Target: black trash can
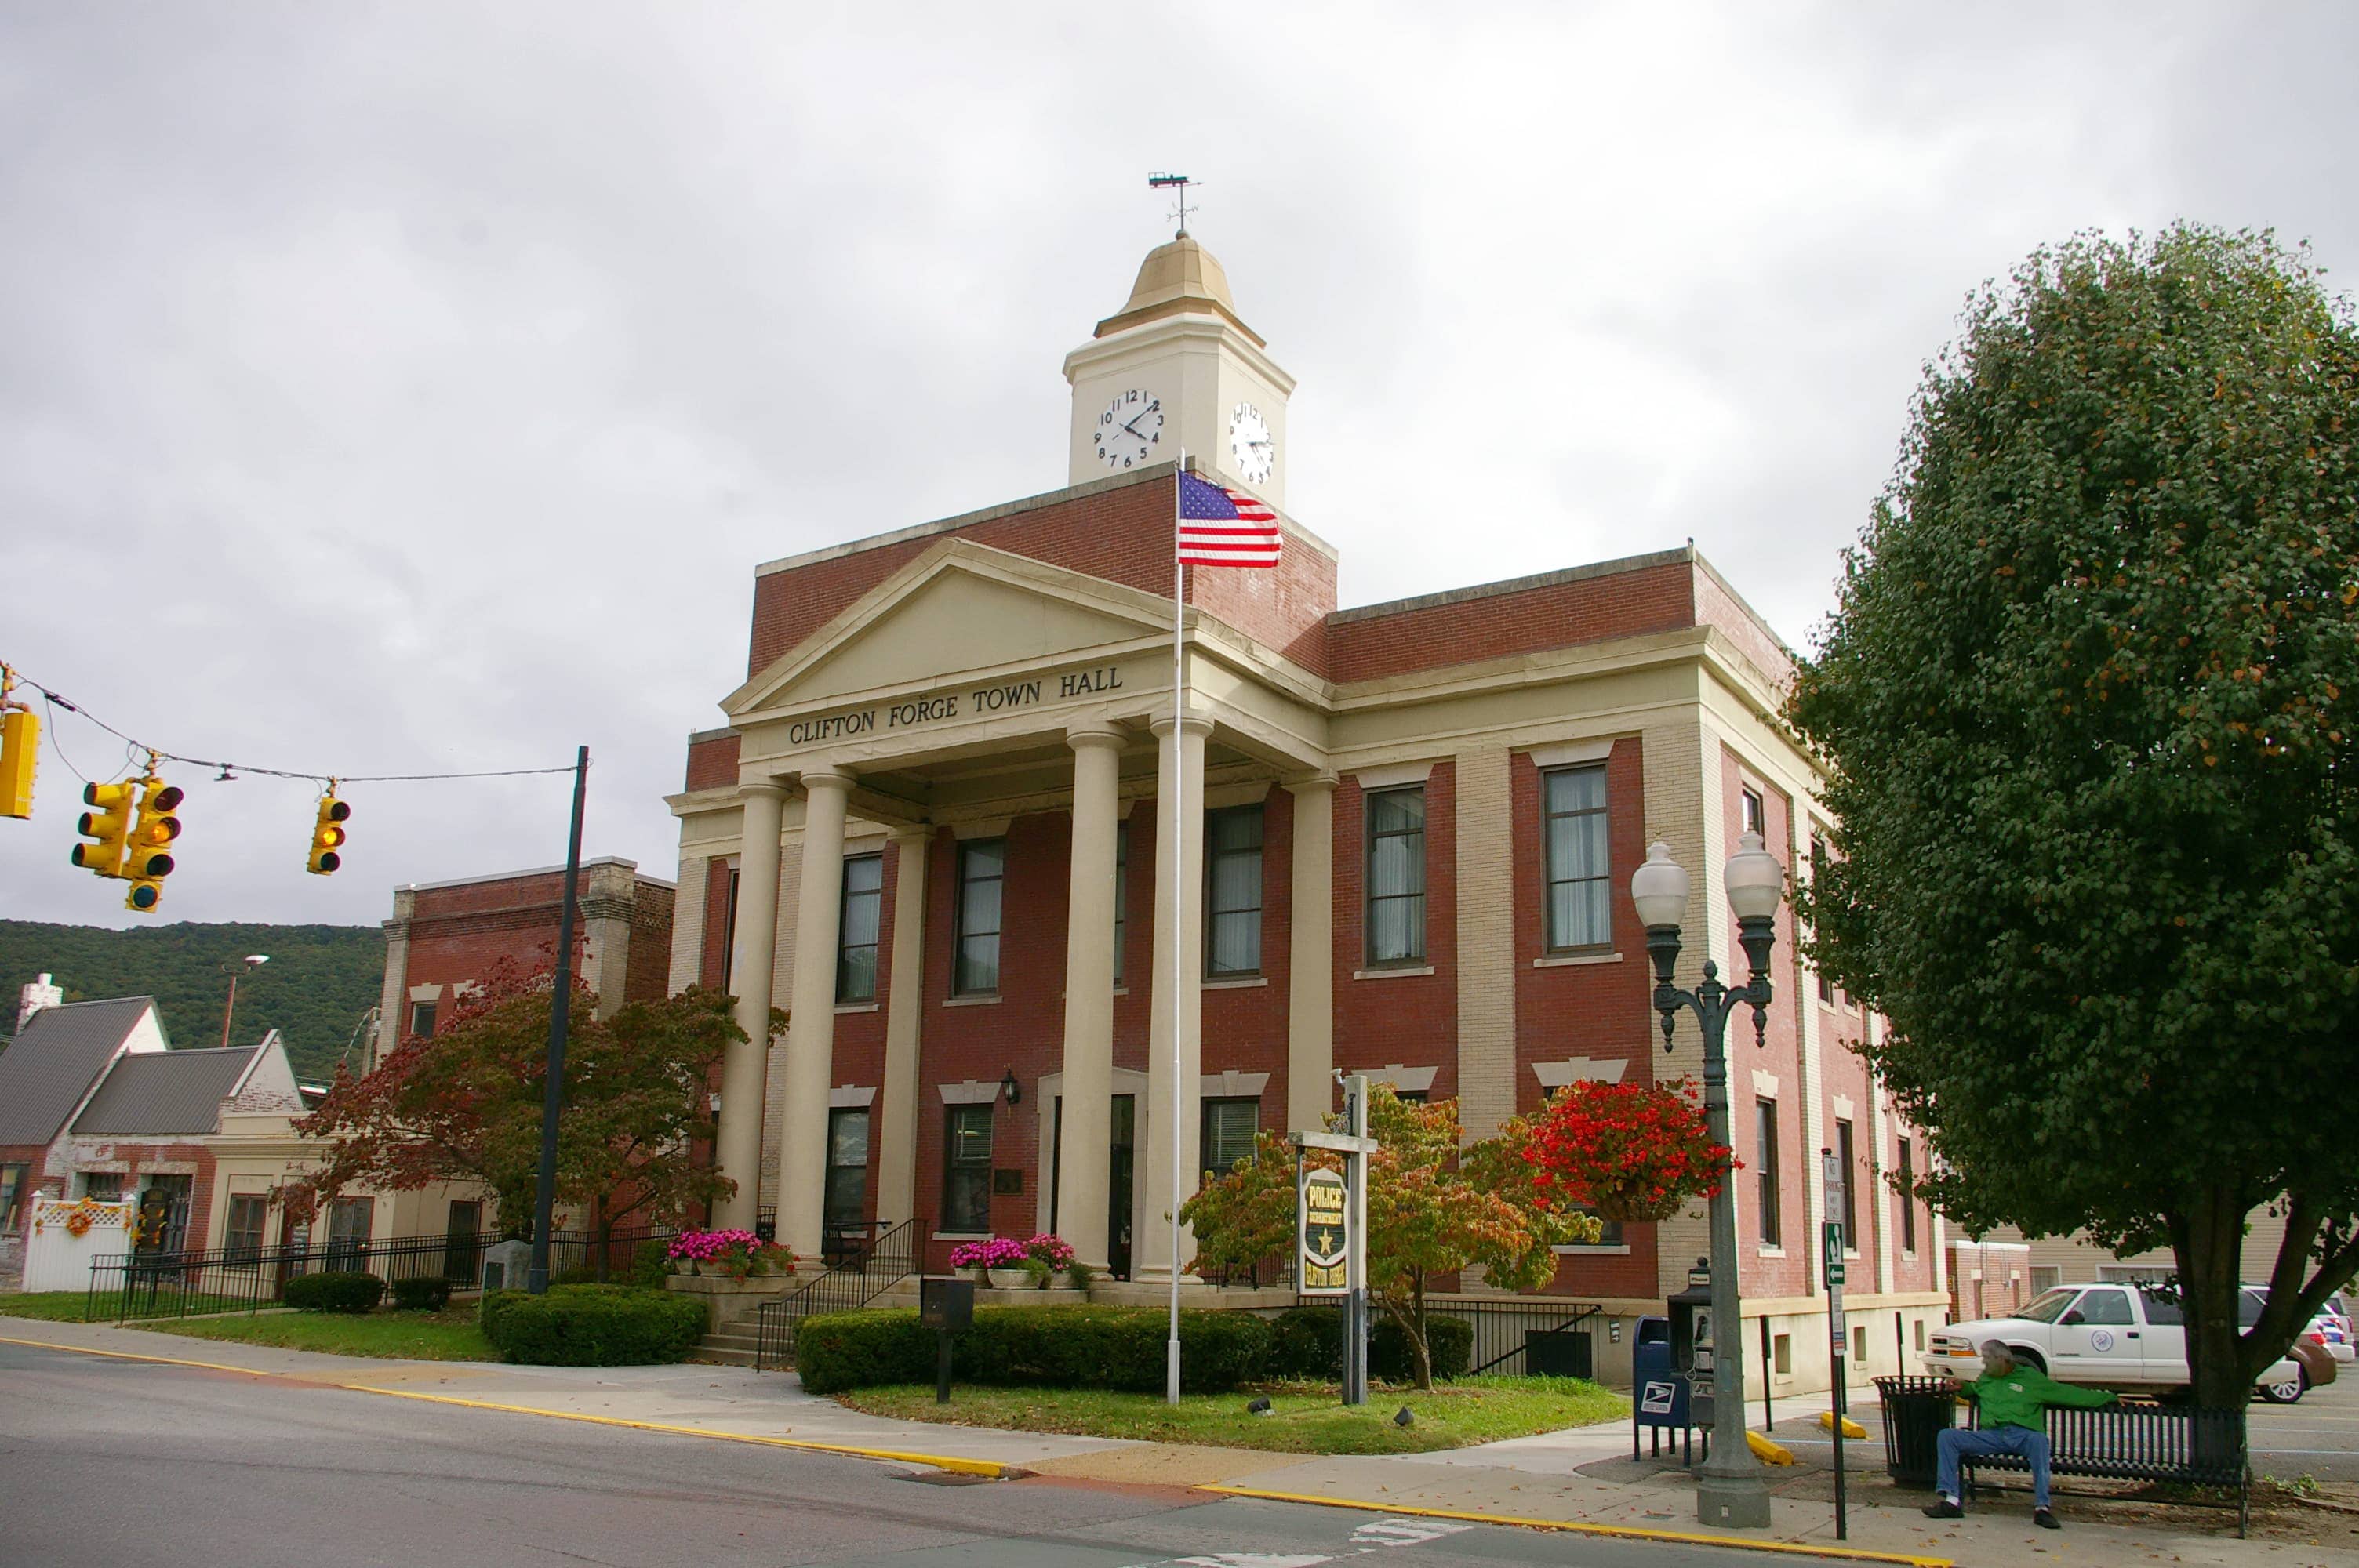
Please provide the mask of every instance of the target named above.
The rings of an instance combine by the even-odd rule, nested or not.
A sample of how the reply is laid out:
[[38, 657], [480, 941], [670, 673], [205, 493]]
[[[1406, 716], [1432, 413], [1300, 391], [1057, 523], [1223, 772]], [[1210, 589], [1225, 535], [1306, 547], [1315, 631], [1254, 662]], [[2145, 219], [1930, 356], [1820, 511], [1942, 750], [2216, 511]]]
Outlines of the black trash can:
[[1952, 1424], [1956, 1401], [1956, 1385], [1948, 1379], [1930, 1376], [1887, 1376], [1875, 1379], [1884, 1426], [1888, 1474], [1898, 1485], [1930, 1490], [1935, 1484], [1938, 1432]]

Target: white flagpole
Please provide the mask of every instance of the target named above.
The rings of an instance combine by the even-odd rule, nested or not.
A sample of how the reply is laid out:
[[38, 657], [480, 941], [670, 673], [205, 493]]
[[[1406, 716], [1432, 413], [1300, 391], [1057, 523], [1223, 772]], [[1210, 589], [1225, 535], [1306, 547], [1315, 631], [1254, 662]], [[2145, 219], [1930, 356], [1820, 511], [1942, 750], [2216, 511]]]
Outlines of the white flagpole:
[[1180, 546], [1187, 454], [1181, 447], [1175, 472], [1174, 559], [1174, 679], [1172, 798], [1174, 864], [1167, 871], [1174, 896], [1170, 922], [1173, 950], [1171, 1065], [1173, 1126], [1169, 1129], [1170, 1171], [1169, 1335], [1167, 1347], [1167, 1403], [1177, 1407], [1180, 1400], [1181, 1361], [1180, 1318], [1181, 1248], [1180, 1240], [1182, 1169], [1180, 1115], [1182, 1103], [1181, 1043], [1184, 1025], [1182, 966], [1185, 958], [1183, 887], [1185, 814], [1183, 808], [1185, 685], [1183, 629], [1185, 567]]

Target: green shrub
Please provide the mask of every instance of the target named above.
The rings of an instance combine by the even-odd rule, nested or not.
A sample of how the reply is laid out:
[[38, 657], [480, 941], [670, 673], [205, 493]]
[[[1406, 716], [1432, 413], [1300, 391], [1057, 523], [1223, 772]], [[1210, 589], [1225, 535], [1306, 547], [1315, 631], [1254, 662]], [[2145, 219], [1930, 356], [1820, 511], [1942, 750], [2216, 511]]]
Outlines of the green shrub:
[[401, 1310], [422, 1311], [440, 1311], [447, 1306], [457, 1281], [440, 1275], [399, 1280], [393, 1282], [391, 1289], [395, 1308]]
[[[1337, 1306], [1299, 1306], [1284, 1312], [1274, 1321], [1269, 1376], [1315, 1381], [1331, 1381], [1341, 1378], [1342, 1313]], [[1369, 1368], [1372, 1377], [1392, 1382], [1414, 1381], [1415, 1365], [1408, 1336], [1396, 1321], [1377, 1309], [1371, 1330]], [[1436, 1379], [1453, 1379], [1466, 1374], [1472, 1358], [1473, 1327], [1463, 1320], [1428, 1313], [1427, 1337]]]
[[487, 1340], [495, 1340], [500, 1317], [516, 1302], [527, 1297], [527, 1292], [515, 1288], [484, 1292], [478, 1303], [478, 1325]]
[[375, 1307], [385, 1292], [385, 1282], [374, 1275], [360, 1271], [329, 1271], [297, 1276], [288, 1281], [283, 1291], [284, 1304], [303, 1311], [364, 1314]]
[[[1168, 1318], [1156, 1309], [1055, 1304], [981, 1308], [953, 1349], [953, 1375], [964, 1382], [1016, 1386], [1100, 1388], [1145, 1392], [1164, 1388]], [[862, 1387], [932, 1381], [937, 1337], [907, 1309], [829, 1314], [807, 1319], [796, 1331], [796, 1361], [805, 1389], [822, 1395]], [[1241, 1312], [1188, 1311], [1180, 1314], [1183, 1388], [1191, 1392], [1222, 1392], [1265, 1375], [1272, 1332], [1267, 1321]]]
[[661, 1238], [640, 1241], [635, 1249], [626, 1278], [628, 1283], [641, 1288], [662, 1289], [666, 1279], [671, 1271], [668, 1252], [669, 1243]]
[[617, 1366], [672, 1363], [683, 1360], [706, 1333], [707, 1320], [703, 1303], [687, 1295], [621, 1286], [557, 1285], [538, 1297], [522, 1292], [501, 1292], [497, 1306], [487, 1297], [481, 1321], [484, 1334], [507, 1363], [557, 1366]]

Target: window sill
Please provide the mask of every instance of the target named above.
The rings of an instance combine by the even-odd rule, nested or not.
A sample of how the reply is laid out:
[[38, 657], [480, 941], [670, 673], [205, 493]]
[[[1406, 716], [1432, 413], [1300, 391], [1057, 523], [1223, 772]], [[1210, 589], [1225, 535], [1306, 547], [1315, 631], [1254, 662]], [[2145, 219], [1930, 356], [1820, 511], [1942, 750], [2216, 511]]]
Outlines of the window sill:
[[941, 1005], [945, 1007], [960, 1007], [998, 1004], [1002, 1000], [1000, 993], [989, 993], [963, 996], [953, 996], [947, 999]]
[[1354, 970], [1351, 978], [1355, 980], [1366, 980], [1399, 978], [1430, 977], [1436, 973], [1435, 968], [1430, 964], [1419, 966], [1397, 966]]
[[1560, 1256], [1630, 1256], [1633, 1249], [1627, 1244], [1564, 1244], [1552, 1247], [1551, 1251]]
[[1593, 965], [1622, 962], [1624, 955], [1618, 952], [1576, 953], [1543, 956], [1532, 961], [1532, 967], [1537, 968]]
[[1757, 1248], [1757, 1256], [1768, 1259], [1783, 1259], [1788, 1255], [1781, 1245], [1765, 1245]]
[[1206, 978], [1200, 982], [1200, 989], [1207, 990], [1251, 989], [1268, 986], [1269, 980], [1266, 975], [1252, 976], [1236, 976], [1218, 978]]
[[986, 1230], [975, 1232], [938, 1231], [931, 1233], [930, 1239], [940, 1241], [959, 1241], [989, 1240], [995, 1237], [993, 1232]]
[[880, 1004], [873, 1000], [863, 1002], [840, 1002], [835, 1005], [834, 1011], [839, 1015], [867, 1013], [878, 1012]]

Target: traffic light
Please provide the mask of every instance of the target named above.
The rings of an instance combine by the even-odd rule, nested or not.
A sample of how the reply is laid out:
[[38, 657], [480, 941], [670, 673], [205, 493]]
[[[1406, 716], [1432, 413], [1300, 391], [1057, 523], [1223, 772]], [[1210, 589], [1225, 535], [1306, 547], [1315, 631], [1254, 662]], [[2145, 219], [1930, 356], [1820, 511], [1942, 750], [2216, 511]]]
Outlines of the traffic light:
[[332, 793], [321, 798], [307, 870], [313, 874], [333, 873], [341, 864], [340, 849], [348, 836], [341, 825], [352, 815], [349, 804], [337, 798]]
[[83, 793], [83, 804], [97, 808], [81, 815], [76, 831], [90, 842], [74, 845], [71, 852], [71, 863], [104, 877], [122, 878], [130, 825], [131, 800], [136, 786], [129, 782], [112, 784], [88, 784]]
[[126, 898], [126, 907], [141, 913], [152, 911], [160, 900], [161, 881], [174, 871], [175, 860], [168, 848], [181, 832], [181, 821], [172, 814], [184, 799], [184, 792], [151, 773], [138, 782], [141, 793], [136, 822], [127, 838], [127, 862], [125, 873], [133, 882]]
[[31, 816], [35, 768], [40, 731], [38, 716], [28, 708], [9, 704], [0, 695], [0, 816], [22, 819]]

